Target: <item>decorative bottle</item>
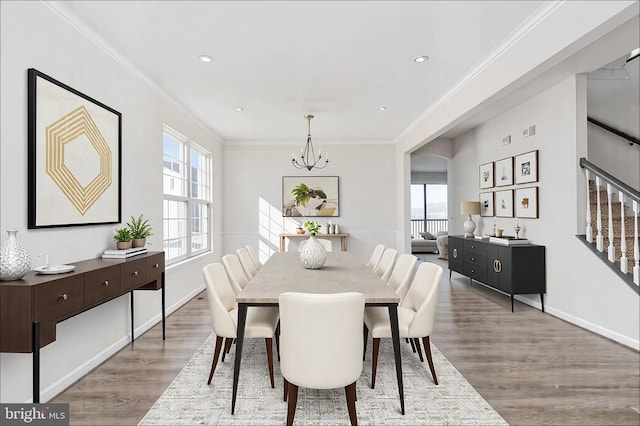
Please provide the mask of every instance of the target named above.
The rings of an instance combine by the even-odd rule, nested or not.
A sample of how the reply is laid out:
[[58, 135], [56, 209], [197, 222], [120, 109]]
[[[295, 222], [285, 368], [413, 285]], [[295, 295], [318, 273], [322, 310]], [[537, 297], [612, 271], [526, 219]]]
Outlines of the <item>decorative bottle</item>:
[[31, 270], [31, 259], [27, 251], [16, 239], [17, 230], [8, 230], [7, 232], [9, 237], [2, 245], [0, 249], [0, 281], [9, 281], [21, 279], [24, 276]]

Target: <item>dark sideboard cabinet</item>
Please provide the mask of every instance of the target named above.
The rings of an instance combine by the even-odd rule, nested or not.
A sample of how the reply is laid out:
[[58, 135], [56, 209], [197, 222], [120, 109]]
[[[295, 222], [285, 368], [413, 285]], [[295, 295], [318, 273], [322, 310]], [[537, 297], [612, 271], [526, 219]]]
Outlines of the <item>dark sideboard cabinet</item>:
[[546, 290], [546, 279], [545, 246], [530, 244], [509, 246], [473, 238], [466, 238], [462, 236], [448, 236], [448, 251], [450, 275], [454, 271], [486, 285], [510, 295], [511, 299], [511, 310], [514, 311], [514, 294], [540, 294], [542, 310], [544, 313], [544, 294]]
[[131, 319], [131, 341], [134, 341], [134, 290], [161, 290], [163, 341], [165, 337], [165, 271], [164, 252], [151, 252], [126, 259], [92, 259], [71, 263], [76, 268], [70, 273], [43, 275], [32, 271], [20, 280], [0, 282], [0, 352], [17, 353], [33, 353], [33, 403], [39, 403], [40, 349], [56, 340], [56, 324], [75, 315], [86, 311], [126, 293], [130, 293]]

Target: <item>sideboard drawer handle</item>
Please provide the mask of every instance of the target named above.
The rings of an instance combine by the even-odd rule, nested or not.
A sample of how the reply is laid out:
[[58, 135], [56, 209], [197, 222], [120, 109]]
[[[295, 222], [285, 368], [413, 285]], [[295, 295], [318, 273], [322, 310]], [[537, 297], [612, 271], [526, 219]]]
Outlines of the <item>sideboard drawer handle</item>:
[[132, 274], [133, 276], [137, 276], [138, 275], [138, 271], [134, 271]]
[[471, 260], [474, 261], [476, 260], [475, 257], [471, 257]]
[[477, 272], [473, 269], [470, 271], [473, 273]]
[[103, 282], [104, 286], [108, 287], [109, 285], [109, 281], [107, 280], [105, 280], [104, 284]]
[[454, 248], [453, 251], [453, 257], [456, 258], [458, 257], [458, 253], [457, 248]]
[[157, 268], [159, 267], [159, 264], [157, 263], [152, 267]]
[[68, 299], [68, 295], [67, 293], [63, 293], [61, 297], [63, 300], [67, 300]]
[[470, 245], [472, 246], [470, 247], [475, 249], [477, 247], [474, 245]]

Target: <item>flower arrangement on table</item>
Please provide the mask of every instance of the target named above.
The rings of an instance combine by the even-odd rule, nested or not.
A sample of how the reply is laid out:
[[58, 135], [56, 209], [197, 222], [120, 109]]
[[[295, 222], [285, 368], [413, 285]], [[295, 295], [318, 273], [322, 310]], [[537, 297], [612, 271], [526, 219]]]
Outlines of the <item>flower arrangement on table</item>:
[[321, 229], [321, 225], [316, 221], [312, 221], [308, 220], [303, 223], [303, 226], [308, 233], [312, 236], [315, 237], [320, 229]]

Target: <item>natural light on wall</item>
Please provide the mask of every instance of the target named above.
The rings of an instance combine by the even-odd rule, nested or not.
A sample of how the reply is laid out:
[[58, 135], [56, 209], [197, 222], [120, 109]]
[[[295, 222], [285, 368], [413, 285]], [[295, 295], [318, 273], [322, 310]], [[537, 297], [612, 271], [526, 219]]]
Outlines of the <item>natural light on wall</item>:
[[279, 250], [279, 235], [282, 233], [295, 233], [297, 227], [301, 225], [301, 222], [288, 218], [283, 217], [281, 210], [268, 203], [265, 199], [259, 196], [259, 209], [258, 213], [259, 231], [260, 238], [259, 245], [259, 253], [260, 261], [264, 262], [275, 252]]

